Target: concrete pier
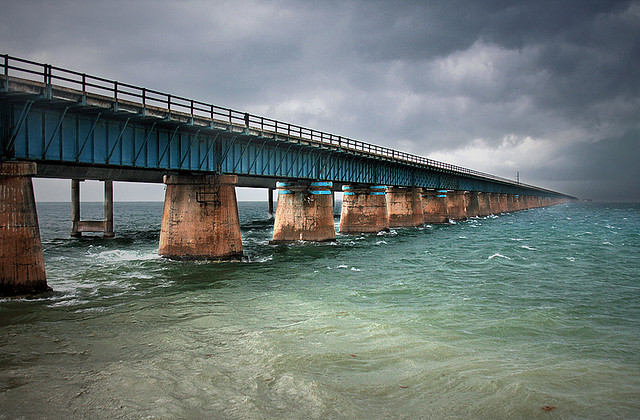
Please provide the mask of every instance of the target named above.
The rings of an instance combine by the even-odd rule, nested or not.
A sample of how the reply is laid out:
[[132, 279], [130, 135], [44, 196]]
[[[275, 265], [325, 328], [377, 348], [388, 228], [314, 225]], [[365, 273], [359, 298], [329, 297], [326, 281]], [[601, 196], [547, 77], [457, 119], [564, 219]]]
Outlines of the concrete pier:
[[113, 213], [113, 180], [104, 180], [104, 220], [81, 220], [80, 213], [80, 184], [81, 180], [76, 179], [72, 179], [71, 190], [71, 214], [72, 222], [71, 237], [81, 237], [83, 232], [102, 232], [104, 238], [114, 238]]
[[517, 197], [512, 194], [507, 194], [506, 197], [506, 212], [513, 212], [518, 210], [517, 205]]
[[499, 212], [502, 213], [506, 213], [509, 211], [508, 208], [508, 194], [502, 193], [500, 194], [499, 195]]
[[500, 213], [500, 198], [499, 200], [500, 195], [497, 193], [490, 193], [489, 195], [488, 193], [489, 205], [489, 209], [490, 213], [488, 214], [492, 214], [496, 215]]
[[343, 233], [375, 233], [389, 230], [389, 218], [386, 200], [386, 186], [375, 186], [345, 185], [343, 188], [343, 199], [339, 231]]
[[386, 196], [387, 208], [389, 216], [389, 227], [412, 227], [421, 226], [424, 222], [424, 218], [422, 206], [421, 188], [392, 187], [388, 187], [386, 191]]
[[335, 240], [336, 236], [334, 224], [331, 188], [333, 183], [326, 181], [306, 183], [277, 182], [278, 197], [272, 243], [288, 243], [296, 241], [309, 241], [322, 242]]
[[16, 296], [36, 294], [50, 290], [46, 282], [46, 276], [36, 208], [31, 177], [36, 174], [36, 164], [28, 162], [0, 162], [0, 296]]
[[273, 195], [274, 189], [269, 187], [268, 192], [268, 214], [270, 219], [274, 218], [274, 202]]
[[480, 215], [480, 211], [479, 192], [475, 191], [470, 191], [465, 194], [466, 215], [468, 218], [472, 217], [476, 217]]
[[424, 224], [441, 224], [448, 223], [446, 200], [446, 190], [423, 190], [422, 196], [423, 200], [423, 206]]
[[242, 257], [242, 244], [235, 189], [237, 175], [167, 175], [164, 179], [166, 190], [160, 238], [159, 255], [174, 259], [221, 260], [234, 260]]
[[447, 215], [450, 220], [465, 220], [467, 217], [465, 191], [451, 190], [447, 192], [446, 203], [447, 201]]
[[490, 193], [485, 193], [481, 192], [478, 196], [479, 209], [479, 213], [478, 215], [483, 217], [486, 216], [490, 215], [491, 213]]

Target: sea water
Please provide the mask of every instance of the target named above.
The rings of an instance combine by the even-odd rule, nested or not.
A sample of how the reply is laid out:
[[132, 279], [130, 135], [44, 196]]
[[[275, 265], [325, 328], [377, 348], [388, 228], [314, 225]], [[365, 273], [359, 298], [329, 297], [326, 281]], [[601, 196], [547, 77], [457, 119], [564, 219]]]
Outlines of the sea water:
[[[115, 203], [116, 239], [70, 238], [70, 205], [62, 203], [37, 203], [48, 281], [54, 292], [38, 299], [0, 300], [0, 418], [367, 418], [640, 418], [640, 204], [575, 203], [481, 218], [446, 225], [399, 229], [376, 235], [338, 235], [336, 243], [269, 245], [274, 222], [268, 218], [266, 203], [239, 203], [245, 262], [215, 263], [170, 261], [157, 255], [162, 203]], [[83, 203], [83, 218], [102, 218], [102, 204]]]

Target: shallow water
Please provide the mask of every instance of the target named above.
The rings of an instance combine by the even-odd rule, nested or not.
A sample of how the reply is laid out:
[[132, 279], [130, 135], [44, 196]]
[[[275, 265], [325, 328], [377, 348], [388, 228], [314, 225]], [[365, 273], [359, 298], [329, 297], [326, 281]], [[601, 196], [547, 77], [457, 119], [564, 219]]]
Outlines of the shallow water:
[[[239, 203], [246, 261], [233, 263], [176, 262], [157, 257], [162, 203], [115, 203], [116, 239], [70, 238], [69, 204], [39, 203], [38, 208], [48, 281], [55, 293], [39, 300], [0, 300], [0, 418], [84, 417], [91, 418], [523, 418], [631, 418], [640, 416], [640, 204], [570, 204], [477, 219], [444, 226], [393, 230], [385, 235], [340, 235], [334, 244], [268, 245], [273, 226], [266, 213], [267, 203]], [[83, 218], [101, 217], [101, 204], [83, 203]]]

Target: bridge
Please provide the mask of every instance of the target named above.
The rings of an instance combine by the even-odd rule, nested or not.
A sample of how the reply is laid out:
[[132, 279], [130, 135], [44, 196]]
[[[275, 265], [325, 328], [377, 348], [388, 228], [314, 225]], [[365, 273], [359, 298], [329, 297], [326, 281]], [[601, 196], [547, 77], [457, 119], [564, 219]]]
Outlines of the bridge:
[[[332, 199], [334, 191], [345, 191], [339, 231], [347, 233], [376, 232], [394, 227], [414, 226], [550, 205], [575, 198], [561, 193], [372, 144], [183, 97], [6, 55], [0, 56], [0, 249], [0, 295], [36, 293], [47, 288], [31, 179], [37, 177], [72, 179], [72, 236], [78, 236], [85, 232], [102, 232], [106, 237], [113, 236], [112, 181], [157, 182], [167, 184], [159, 250], [160, 255], [177, 259], [235, 259], [243, 255], [234, 186], [269, 188], [269, 210], [273, 211], [272, 190], [279, 191], [274, 226], [273, 243], [335, 240]], [[85, 221], [80, 219], [79, 182], [88, 179], [105, 181], [105, 221]]]

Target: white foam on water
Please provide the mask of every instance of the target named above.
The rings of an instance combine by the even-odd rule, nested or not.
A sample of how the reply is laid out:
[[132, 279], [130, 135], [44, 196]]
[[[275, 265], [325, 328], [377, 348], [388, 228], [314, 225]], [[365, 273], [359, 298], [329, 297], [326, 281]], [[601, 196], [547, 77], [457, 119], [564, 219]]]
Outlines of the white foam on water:
[[163, 258], [155, 252], [148, 252], [132, 250], [109, 250], [107, 251], [103, 251], [98, 254], [97, 253], [97, 257], [103, 260], [116, 262], [125, 261], [136, 261], [153, 260]]
[[488, 257], [489, 261], [490, 260], [496, 257], [503, 258], [509, 260], [511, 260], [511, 258], [503, 255], [499, 253], [496, 253]]
[[567, 260], [574, 262], [575, 260], [575, 258], [573, 257], [566, 257]]
[[523, 239], [521, 238], [510, 238], [510, 240], [515, 241], [523, 241]]
[[538, 250], [535, 248], [524, 245], [522, 245], [521, 248], [529, 250]]
[[56, 302], [49, 305], [47, 306], [50, 307], [60, 307], [73, 306], [85, 304], [90, 302], [89, 300], [85, 300], [74, 298], [70, 299], [69, 299]]

